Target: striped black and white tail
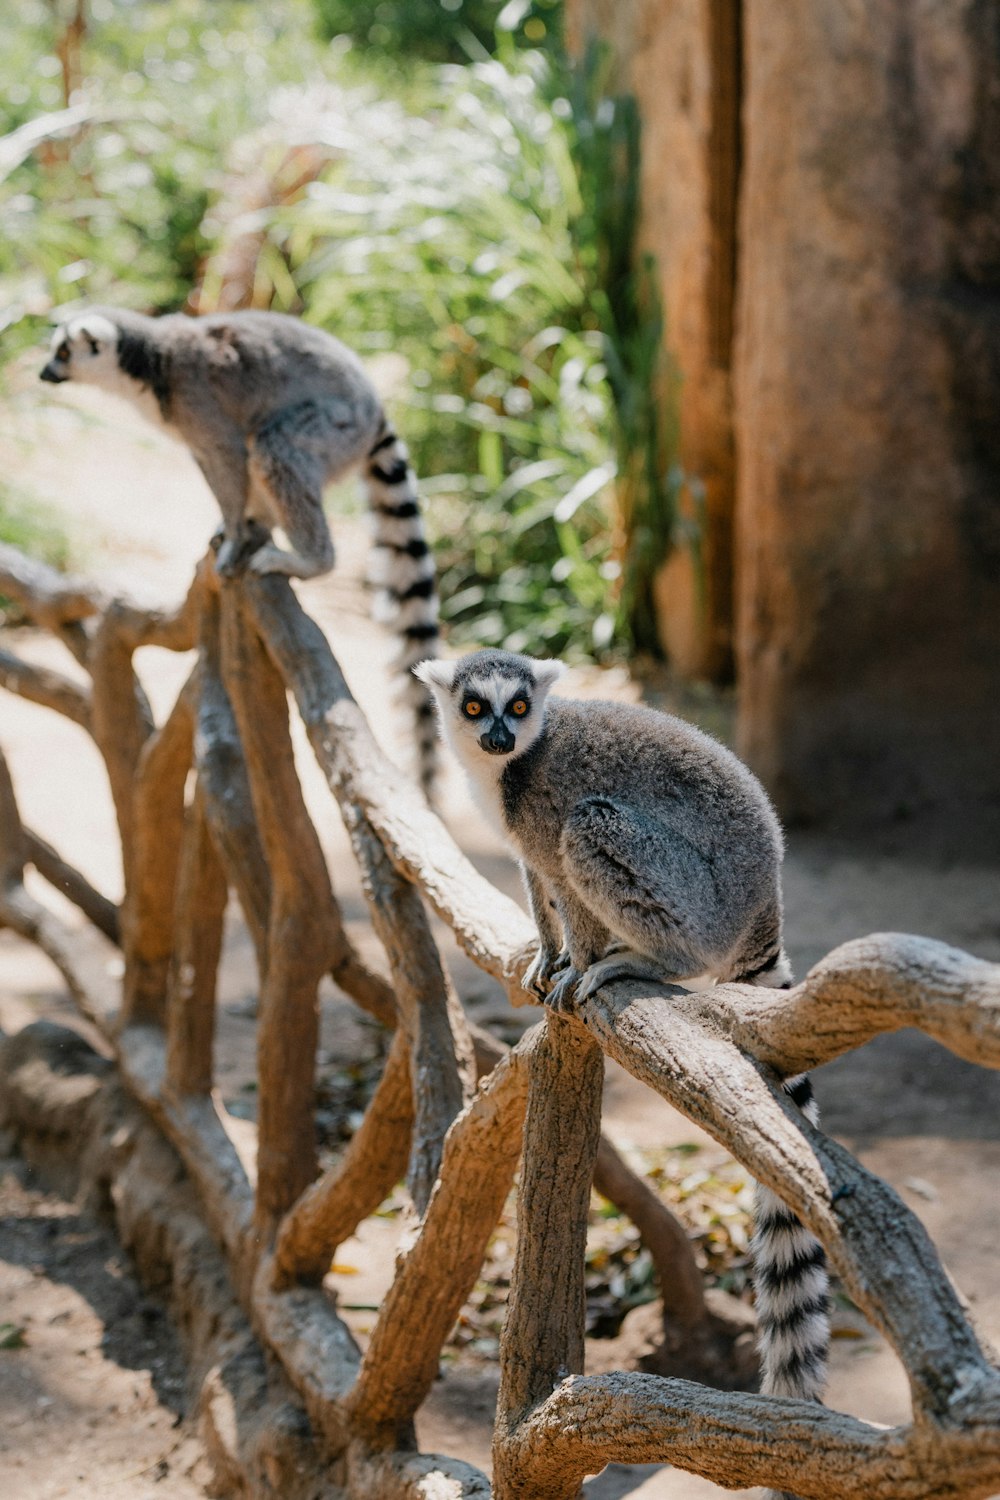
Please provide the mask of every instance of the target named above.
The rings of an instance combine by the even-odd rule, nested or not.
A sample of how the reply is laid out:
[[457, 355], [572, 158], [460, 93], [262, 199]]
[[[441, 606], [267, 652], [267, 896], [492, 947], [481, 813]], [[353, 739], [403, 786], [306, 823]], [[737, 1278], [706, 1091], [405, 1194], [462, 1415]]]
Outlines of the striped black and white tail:
[[[751, 1246], [753, 1260], [761, 1371], [761, 1390], [767, 1394], [819, 1400], [824, 1386], [829, 1340], [828, 1279], [824, 1248], [772, 1191], [758, 1183], [755, 1194], [755, 1228]], [[784, 1090], [812, 1124], [819, 1124], [818, 1109], [807, 1074], [785, 1080]], [[794, 1500], [793, 1496], [767, 1491], [767, 1500]]]
[[415, 720], [419, 777], [425, 793], [430, 797], [437, 768], [437, 738], [433, 704], [427, 689], [412, 674], [413, 665], [436, 654], [439, 635], [437, 594], [434, 563], [425, 535], [414, 471], [409, 465], [406, 447], [388, 423], [384, 422], [368, 457], [364, 478], [374, 523], [372, 576], [379, 591], [376, 615], [400, 636], [400, 647], [394, 665], [402, 676], [404, 696], [412, 708]]

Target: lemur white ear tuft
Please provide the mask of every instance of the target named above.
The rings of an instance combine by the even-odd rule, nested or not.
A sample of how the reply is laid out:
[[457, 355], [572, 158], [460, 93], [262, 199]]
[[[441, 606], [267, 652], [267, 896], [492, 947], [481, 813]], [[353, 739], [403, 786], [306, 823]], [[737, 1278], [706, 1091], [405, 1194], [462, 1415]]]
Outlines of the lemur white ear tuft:
[[456, 670], [456, 663], [434, 658], [430, 658], [417, 663], [412, 669], [414, 675], [420, 680], [430, 687], [440, 687], [447, 690], [452, 687]]
[[103, 314], [94, 312], [84, 314], [71, 324], [71, 332], [74, 337], [81, 335], [88, 340], [94, 352], [101, 346], [107, 344], [113, 345], [117, 342], [118, 334], [115, 324]]
[[542, 659], [533, 661], [533, 670], [537, 686], [547, 691], [565, 674], [567, 667], [563, 662], [557, 659]]

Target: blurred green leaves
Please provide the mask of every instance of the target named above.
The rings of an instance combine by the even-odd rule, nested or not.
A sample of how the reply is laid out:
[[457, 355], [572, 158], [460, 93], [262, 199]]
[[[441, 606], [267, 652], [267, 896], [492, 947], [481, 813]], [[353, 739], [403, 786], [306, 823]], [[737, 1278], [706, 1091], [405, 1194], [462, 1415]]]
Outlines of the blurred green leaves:
[[611, 558], [611, 408], [601, 340], [591, 312], [586, 270], [576, 251], [572, 230], [579, 203], [566, 126], [554, 115], [545, 97], [546, 63], [532, 53], [439, 69], [419, 109], [362, 87], [343, 91], [327, 116], [325, 134], [338, 142], [338, 159], [298, 204], [273, 213], [266, 241], [289, 274], [269, 287], [272, 305], [304, 313], [367, 355], [401, 355], [407, 372], [394, 391], [402, 426], [416, 461], [438, 550], [444, 613], [454, 638], [522, 650], [589, 655], [608, 648], [615, 568]]
[[400, 58], [417, 58], [440, 62], [463, 62], [481, 58], [496, 51], [498, 35], [513, 38], [518, 44], [535, 48], [556, 46], [561, 33], [561, 0], [470, 0], [359, 0], [313, 0], [321, 34], [328, 39], [345, 35], [364, 48], [382, 50]]
[[[453, 639], [580, 658], [606, 652], [614, 643], [620, 568], [613, 546], [614, 410], [598, 302], [598, 257], [576, 232], [585, 219], [579, 193], [571, 106], [553, 98], [553, 66], [542, 51], [526, 46], [529, 22], [554, 9], [540, 0], [504, 5], [492, 57], [480, 46], [475, 60], [434, 65], [409, 52], [318, 40], [311, 0], [276, 0], [266, 10], [245, 0], [215, 0], [210, 12], [195, 0], [91, 0], [80, 87], [68, 104], [87, 118], [66, 136], [56, 10], [41, 0], [27, 0], [0, 23], [0, 40], [20, 81], [0, 108], [11, 170], [0, 186], [0, 322], [6, 323], [5, 354], [37, 339], [55, 306], [108, 300], [154, 311], [182, 308], [200, 277], [211, 287], [226, 244], [252, 222], [254, 304], [298, 313], [332, 331], [370, 360], [392, 364], [390, 400], [414, 456], [438, 553], [444, 612]], [[257, 195], [250, 215], [241, 196], [246, 183], [279, 171], [285, 148], [315, 144], [325, 165], [299, 191]], [[467, 0], [452, 17], [452, 36], [463, 19], [496, 17], [499, 6]], [[408, 21], [445, 15], [437, 0], [387, 10]], [[24, 154], [23, 127], [46, 136]], [[353, 36], [370, 6], [351, 9]]]
[[[157, 312], [182, 306], [210, 244], [203, 227], [207, 207], [220, 189], [231, 144], [268, 118], [271, 90], [316, 66], [317, 46], [307, 27], [312, 14], [304, 0], [280, 0], [265, 9], [243, 0], [215, 0], [209, 14], [199, 0], [91, 0], [83, 48], [82, 84], [69, 102], [64, 98], [59, 53], [65, 19], [59, 6], [39, 0], [0, 9], [0, 49], [8, 82], [0, 94], [0, 329], [5, 329], [4, 355], [37, 339], [51, 309], [64, 303], [110, 301]], [[19, 161], [18, 142], [33, 130], [43, 136]]]

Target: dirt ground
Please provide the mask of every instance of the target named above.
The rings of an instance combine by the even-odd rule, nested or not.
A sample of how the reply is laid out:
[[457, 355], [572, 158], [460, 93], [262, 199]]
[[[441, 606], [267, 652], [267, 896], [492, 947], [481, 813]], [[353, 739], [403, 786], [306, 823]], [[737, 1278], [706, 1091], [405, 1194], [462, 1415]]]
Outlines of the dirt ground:
[[[182, 1500], [205, 1492], [197, 1445], [180, 1424], [185, 1401], [182, 1358], [156, 1303], [140, 1289], [107, 1229], [46, 1190], [0, 1143], [0, 1321], [0, 1380], [0, 1462], [5, 1500], [44, 1500], [64, 1494]], [[826, 1127], [891, 1183], [924, 1221], [986, 1338], [1000, 1344], [1000, 1191], [1000, 1078], [957, 1060], [917, 1033], [902, 1031], [820, 1070], [815, 1081]], [[105, 586], [157, 603], [180, 595], [215, 523], [214, 504], [189, 456], [110, 400], [87, 391], [40, 391], [29, 372], [3, 400], [0, 475], [51, 506], [69, 525], [81, 571]], [[879, 930], [916, 931], [1000, 961], [1000, 886], [997, 870], [915, 848], [911, 830], [861, 848], [811, 834], [791, 833], [785, 879], [788, 947], [798, 974], [843, 940]], [[0, 740], [11, 765], [25, 820], [113, 896], [121, 881], [109, 799], [96, 752], [76, 726], [7, 695], [0, 702]], [[389, 755], [407, 761], [407, 729], [393, 707], [386, 640], [369, 625], [362, 583], [366, 542], [361, 522], [334, 517], [339, 569], [302, 590]], [[909, 1417], [906, 1383], [895, 1358], [876, 1334], [846, 1319], [834, 1344], [829, 1404], [876, 1422], [893, 1424]], [[232, 912], [221, 981], [217, 1081], [234, 1114], [253, 1116], [254, 974], [248, 938]], [[489, 1361], [449, 1367], [420, 1417], [421, 1446], [487, 1467], [494, 1386]], [[0, 932], [0, 1029], [9, 1033], [42, 1015], [68, 1022], [72, 1010], [48, 961], [9, 934]], [[707, 1142], [695, 1127], [613, 1067], [606, 1087], [605, 1129], [624, 1148]], [[361, 1340], [392, 1272], [393, 1221], [373, 1218], [337, 1257], [350, 1270], [332, 1278]], [[330, 795], [306, 750], [301, 759], [306, 790], [352, 935], [374, 957], [360, 889]], [[584, 1486], [589, 1500], [710, 1500], [717, 1487], [663, 1466], [613, 1467]], [[447, 821], [478, 868], [504, 890], [519, 896], [517, 875], [503, 847], [477, 816], [455, 774], [447, 773], [443, 797]], [[498, 989], [445, 941], [445, 950], [469, 1012], [511, 1037], [538, 1012], [512, 1012]], [[324, 992], [320, 1064], [341, 1064], [371, 1049], [371, 1034], [331, 986]], [[162, 712], [185, 675], [186, 661], [148, 649], [138, 662], [155, 707]], [[574, 672], [563, 691], [627, 698], [639, 693], [623, 672]], [[28, 658], [74, 672], [58, 644], [33, 631], [18, 631], [15, 649]], [[725, 727], [725, 705], [690, 699], [712, 728]]]

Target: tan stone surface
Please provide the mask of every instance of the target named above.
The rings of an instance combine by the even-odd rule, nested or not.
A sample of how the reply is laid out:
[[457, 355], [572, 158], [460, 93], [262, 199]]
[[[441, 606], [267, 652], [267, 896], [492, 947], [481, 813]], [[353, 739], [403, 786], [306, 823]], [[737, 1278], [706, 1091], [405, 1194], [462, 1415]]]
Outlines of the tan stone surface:
[[737, 377], [738, 515], [738, 670], [742, 702], [740, 746], [791, 816], [922, 814], [951, 795], [967, 802], [996, 797], [1000, 722], [997, 712], [1000, 545], [995, 506], [1000, 465], [995, 416], [1000, 379], [995, 340], [998, 322], [997, 116], [989, 89], [988, 8], [984, 3], [910, 7], [817, 4], [788, 8], [746, 6], [745, 174], [743, 184]]
[[[704, 547], [700, 562], [683, 539], [656, 581], [663, 646], [681, 675], [715, 674], [725, 665], [730, 591], [736, 577], [736, 677], [741, 692], [740, 747], [793, 820], [931, 819], [950, 826], [961, 806], [974, 809], [960, 835], [986, 844], [1000, 833], [1000, 525], [996, 500], [1000, 477], [1000, 117], [997, 103], [995, 9], [989, 0], [910, 6], [823, 1], [792, 7], [693, 0], [567, 0], [568, 33], [577, 54], [593, 30], [612, 43], [617, 86], [634, 91], [643, 119], [642, 241], [656, 258], [669, 350], [680, 370], [679, 414], [681, 461], [706, 484]], [[739, 166], [739, 234], [727, 239], [726, 212]], [[728, 328], [734, 282], [738, 301], [734, 355]], [[734, 91], [740, 106], [740, 140], [732, 135]], [[729, 527], [735, 487], [735, 557]]]

